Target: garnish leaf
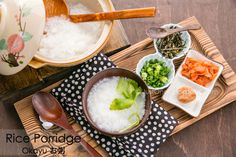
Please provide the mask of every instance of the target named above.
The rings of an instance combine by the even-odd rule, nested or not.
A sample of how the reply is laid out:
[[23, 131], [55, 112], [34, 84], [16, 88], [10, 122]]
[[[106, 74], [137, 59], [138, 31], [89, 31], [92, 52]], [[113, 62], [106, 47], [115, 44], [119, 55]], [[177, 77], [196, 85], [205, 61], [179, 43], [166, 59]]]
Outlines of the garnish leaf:
[[128, 99], [135, 100], [137, 97], [142, 91], [141, 87], [139, 87], [137, 82], [135, 81], [134, 80], [121, 78], [118, 83], [117, 88], [117, 92], [118, 92], [126, 98]]
[[139, 124], [141, 118], [140, 117], [138, 113], [136, 112], [135, 112], [131, 114], [128, 119], [131, 124], [127, 127], [119, 131], [122, 132], [123, 132]]
[[122, 110], [130, 107], [134, 104], [134, 100], [127, 99], [125, 98], [117, 98], [113, 100], [110, 106], [110, 110]]
[[129, 97], [127, 91], [128, 82], [123, 78], [121, 78], [120, 80], [119, 78], [118, 84], [116, 89], [118, 93], [119, 93], [125, 97], [126, 98], [128, 98]]
[[118, 98], [113, 100], [110, 106], [110, 110], [122, 110], [130, 107], [136, 102], [136, 98], [141, 94], [142, 90], [141, 86], [140, 88], [137, 82], [131, 79], [120, 78], [118, 82], [117, 89], [116, 87], [117, 92], [121, 94], [124, 98]]

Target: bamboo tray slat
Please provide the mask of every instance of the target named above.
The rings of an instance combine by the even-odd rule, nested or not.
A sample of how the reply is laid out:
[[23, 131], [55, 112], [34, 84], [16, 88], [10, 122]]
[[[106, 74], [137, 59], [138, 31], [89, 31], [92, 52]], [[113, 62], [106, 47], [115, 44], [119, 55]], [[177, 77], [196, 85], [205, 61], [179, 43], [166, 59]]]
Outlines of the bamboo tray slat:
[[[236, 76], [234, 72], [206, 33], [203, 29], [199, 30], [191, 31], [190, 32], [192, 39], [192, 48], [198, 51], [203, 53], [214, 60], [219, 62], [224, 65], [224, 70], [221, 76], [217, 82], [214, 88], [203, 107], [201, 114], [197, 118], [193, 118], [183, 111], [161, 100], [162, 92], [152, 92], [152, 98], [179, 121], [179, 124], [172, 133], [172, 135], [178, 132], [210, 114], [235, 100], [236, 100]], [[120, 67], [129, 69], [134, 70], [138, 61], [144, 56], [155, 52], [151, 39], [148, 38], [114, 55], [110, 57], [113, 62]], [[31, 101], [31, 96], [30, 96], [16, 103], [15, 107], [24, 126], [28, 135], [31, 137], [34, 133], [38, 133], [48, 135], [55, 133], [62, 134], [66, 132], [61, 129], [56, 127], [51, 131], [46, 131], [42, 129], [40, 125], [32, 108]], [[104, 156], [108, 156], [108, 154], [90, 137], [86, 134], [74, 120], [70, 116], [70, 121], [72, 125], [76, 129], [78, 133]], [[85, 152], [82, 152], [75, 143], [72, 145], [62, 145], [66, 147], [67, 156], [76, 156], [85, 157], [89, 155]], [[55, 147], [62, 146], [57, 143], [51, 143], [43, 144], [45, 143], [35, 142], [31, 141], [34, 148], [45, 148], [54, 146]], [[185, 25], [190, 24], [199, 23], [195, 17], [192, 17], [187, 19], [180, 23], [180, 25]], [[60, 82], [52, 85], [43, 90], [45, 91], [49, 91], [53, 88], [59, 85]], [[184, 58], [175, 61], [175, 65], [178, 67]], [[47, 156], [50, 154], [44, 154], [43, 156]]]

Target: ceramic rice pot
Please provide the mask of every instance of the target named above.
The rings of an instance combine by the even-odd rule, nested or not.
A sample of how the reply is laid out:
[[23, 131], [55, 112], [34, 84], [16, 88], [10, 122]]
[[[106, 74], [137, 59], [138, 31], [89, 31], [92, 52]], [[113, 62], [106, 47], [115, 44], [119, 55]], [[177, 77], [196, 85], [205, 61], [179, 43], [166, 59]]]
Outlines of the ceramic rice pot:
[[5, 75], [11, 75], [16, 73], [23, 69], [30, 61], [33, 57], [37, 51], [39, 44], [41, 38], [43, 33], [45, 22], [45, 12], [44, 5], [42, 0], [0, 0], [0, 74]]

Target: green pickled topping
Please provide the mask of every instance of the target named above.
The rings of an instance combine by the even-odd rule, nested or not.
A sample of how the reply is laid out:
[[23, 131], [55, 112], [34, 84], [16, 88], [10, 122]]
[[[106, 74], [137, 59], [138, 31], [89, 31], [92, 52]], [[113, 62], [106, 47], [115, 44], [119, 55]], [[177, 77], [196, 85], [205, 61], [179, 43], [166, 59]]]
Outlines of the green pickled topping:
[[165, 62], [161, 61], [160, 61], [157, 59], [152, 59], [150, 60], [145, 62], [145, 63], [141, 70], [140, 75], [147, 85], [152, 87], [157, 88], [164, 86], [169, 81], [168, 78], [170, 71], [171, 71], [170, 68], [165, 65]]
[[[181, 32], [177, 32], [177, 33], [172, 34], [166, 37], [162, 38], [156, 41], [158, 42], [156, 42], [159, 52], [165, 57], [171, 59], [178, 55], [185, 47], [186, 44], [184, 40], [182, 39], [181, 34], [182, 34]], [[177, 27], [171, 27], [171, 29], [175, 29]]]

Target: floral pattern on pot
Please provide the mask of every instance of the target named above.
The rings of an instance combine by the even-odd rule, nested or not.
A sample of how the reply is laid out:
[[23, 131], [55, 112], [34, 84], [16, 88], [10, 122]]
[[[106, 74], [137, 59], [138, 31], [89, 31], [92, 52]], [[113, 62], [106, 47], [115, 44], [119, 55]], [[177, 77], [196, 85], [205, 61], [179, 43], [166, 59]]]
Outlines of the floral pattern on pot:
[[16, 67], [24, 63], [24, 57], [26, 56], [19, 54], [23, 51], [25, 46], [25, 42], [26, 42], [32, 39], [33, 36], [28, 32], [26, 30], [27, 27], [27, 23], [26, 22], [22, 22], [22, 19], [30, 15], [31, 10], [32, 9], [23, 4], [19, 9], [19, 14], [17, 15], [15, 15], [15, 19], [19, 28], [19, 32], [16, 32], [16, 33], [9, 36], [8, 39], [1, 39], [0, 42], [0, 53], [5, 50], [6, 52], [7, 50], [7, 54], [2, 54], [1, 57], [1, 61], [4, 62], [8, 63], [10, 67]]

